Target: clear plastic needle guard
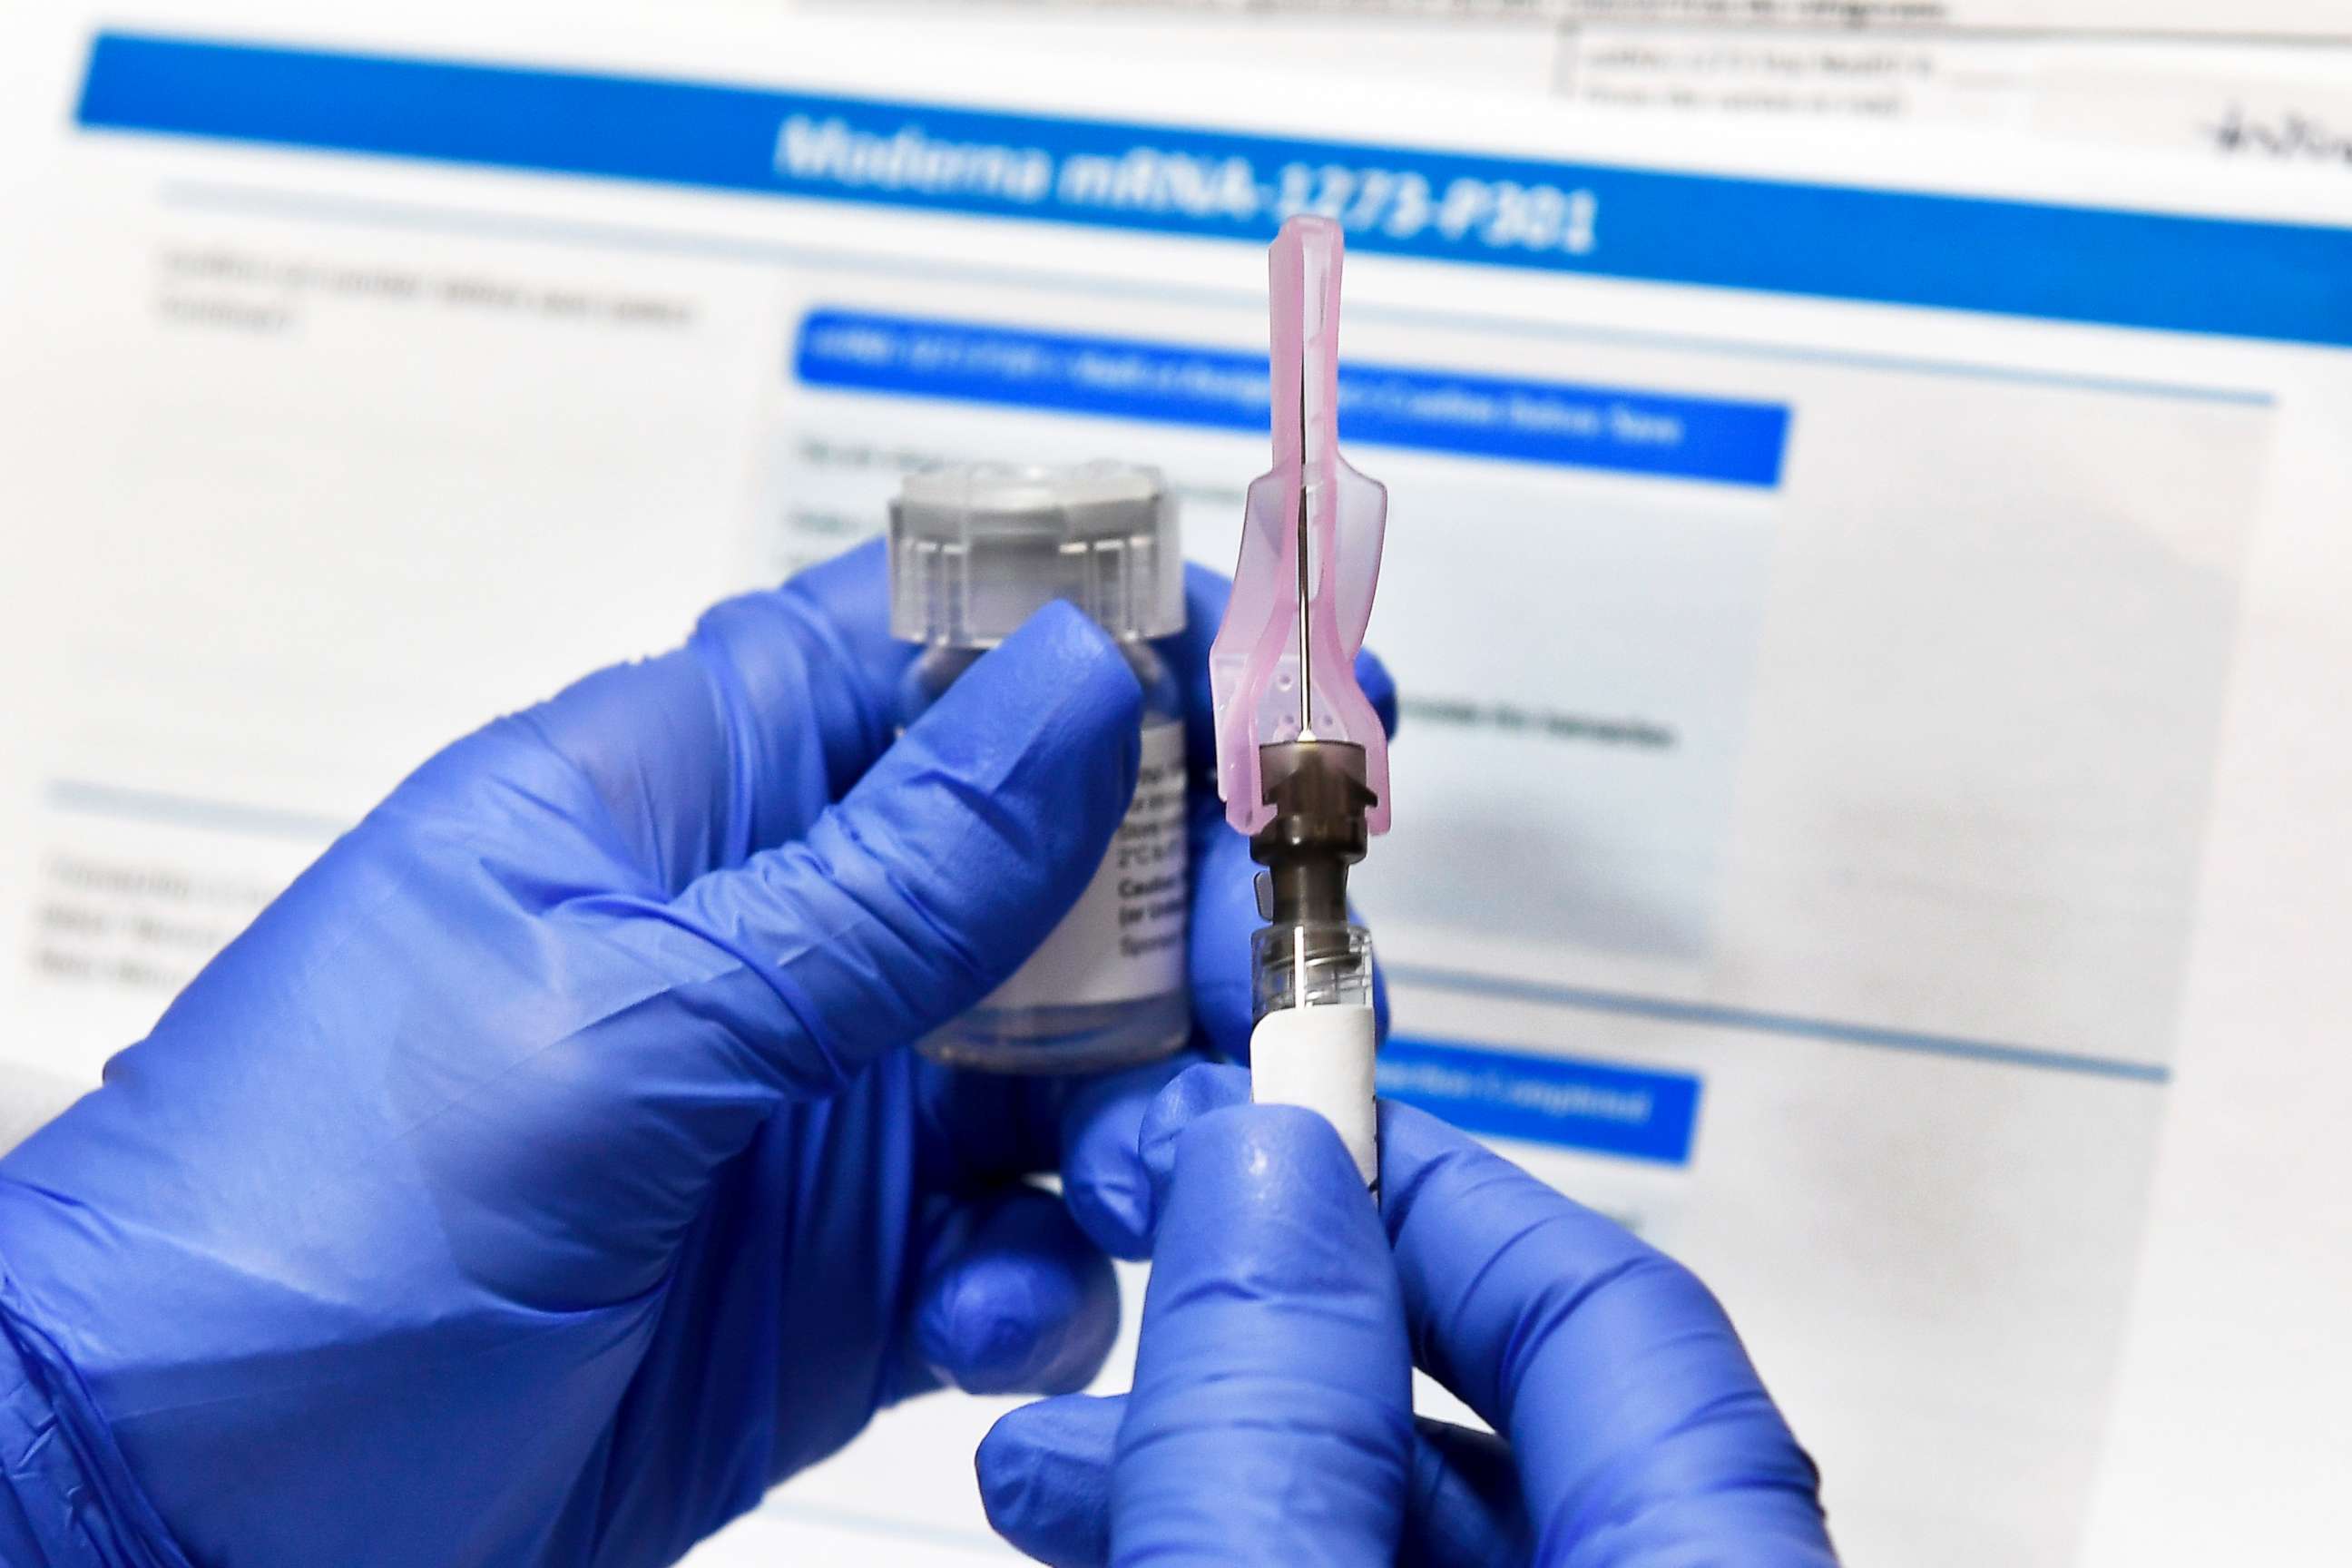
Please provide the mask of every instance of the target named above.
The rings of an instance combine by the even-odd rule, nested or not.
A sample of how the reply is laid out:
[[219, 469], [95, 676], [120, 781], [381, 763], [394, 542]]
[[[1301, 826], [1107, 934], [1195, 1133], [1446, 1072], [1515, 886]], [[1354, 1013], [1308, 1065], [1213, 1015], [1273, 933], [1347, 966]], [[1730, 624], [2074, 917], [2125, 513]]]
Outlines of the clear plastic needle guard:
[[1233, 595], [1209, 658], [1218, 744], [1219, 787], [1232, 826], [1246, 834], [1260, 831], [1275, 813], [1262, 784], [1261, 748], [1270, 742], [1303, 738], [1350, 742], [1365, 752], [1366, 784], [1378, 798], [1368, 813], [1368, 831], [1384, 834], [1389, 825], [1386, 735], [1353, 673], [1371, 613], [1385, 531], [1386, 489], [1342, 459], [1337, 443], [1337, 364], [1343, 246], [1339, 226], [1330, 219], [1301, 216], [1286, 223], [1270, 251], [1273, 467], [1250, 485]]
[[1256, 1023], [1252, 1038], [1254, 1099], [1310, 1107], [1332, 1121], [1371, 1189], [1378, 1191], [1377, 1127], [1373, 1094], [1374, 1027], [1370, 936], [1348, 917], [1347, 872], [1390, 821], [1386, 733], [1353, 672], [1370, 615], [1385, 530], [1386, 489], [1346, 464], [1337, 448], [1337, 363], [1342, 247], [1340, 226], [1326, 217], [1297, 217], [1285, 224], [1270, 252], [1273, 467], [1250, 485], [1233, 595], [1210, 652], [1220, 789], [1231, 825], [1251, 837], [1265, 927], [1254, 938]]

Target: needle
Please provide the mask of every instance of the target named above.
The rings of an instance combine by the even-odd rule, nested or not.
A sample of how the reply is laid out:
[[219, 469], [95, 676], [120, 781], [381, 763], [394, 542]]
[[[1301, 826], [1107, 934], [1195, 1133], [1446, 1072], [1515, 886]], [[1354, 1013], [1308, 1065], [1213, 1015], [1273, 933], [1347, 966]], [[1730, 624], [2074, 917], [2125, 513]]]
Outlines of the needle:
[[1309, 607], [1310, 587], [1309, 564], [1308, 483], [1307, 447], [1307, 361], [1303, 354], [1300, 364], [1299, 411], [1300, 462], [1297, 552], [1297, 592], [1299, 723], [1298, 740], [1314, 740], [1311, 723], [1311, 667], [1309, 648]]

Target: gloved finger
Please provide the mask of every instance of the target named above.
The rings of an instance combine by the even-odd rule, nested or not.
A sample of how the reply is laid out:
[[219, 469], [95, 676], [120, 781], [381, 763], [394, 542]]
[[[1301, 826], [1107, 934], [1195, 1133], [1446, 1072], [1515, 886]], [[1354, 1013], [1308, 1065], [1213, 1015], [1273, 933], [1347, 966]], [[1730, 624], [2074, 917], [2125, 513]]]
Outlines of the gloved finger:
[[1373, 1563], [1391, 1561], [1399, 1540], [1411, 1451], [1410, 1374], [1400, 1299], [1377, 1219], [1337, 1132], [1313, 1113], [1285, 1106], [1233, 1107], [1195, 1121], [1179, 1139], [1160, 1213], [1132, 1391], [1117, 1441], [1110, 1511], [1114, 1552], [1120, 1560], [1160, 1563]]
[[1193, 797], [1189, 822], [1192, 890], [1188, 943], [1188, 963], [1195, 1033], [1211, 1051], [1232, 1059], [1245, 1059], [1253, 1020], [1252, 937], [1260, 924], [1255, 891], [1255, 865], [1249, 854], [1248, 840], [1226, 823], [1222, 804], [1212, 794]]
[[1148, 1106], [1140, 1126], [1135, 1152], [1155, 1193], [1164, 1192], [1172, 1176], [1177, 1142], [1193, 1122], [1216, 1110], [1251, 1104], [1248, 1069], [1234, 1065], [1212, 1063], [1194, 1067], [1178, 1075]]
[[949, 1194], [984, 1194], [1017, 1179], [1058, 1171], [1064, 1204], [1094, 1246], [1118, 1258], [1147, 1257], [1151, 1205], [1150, 1179], [1135, 1157], [1140, 1127], [1149, 1104], [1169, 1079], [1202, 1058], [1186, 1050], [1168, 1058], [1093, 1077], [1036, 1077], [961, 1071], [922, 1059], [909, 1063], [919, 1190]]
[[1050, 1568], [1105, 1568], [1109, 1562], [1111, 1480], [1118, 1432], [1128, 1409], [1126, 1395], [1101, 1397], [1079, 1394], [1043, 1400], [1013, 1409], [994, 1423], [975, 1453], [975, 1469], [983, 1507], [991, 1527], [1018, 1551]]
[[1152, 1256], [1160, 1208], [1172, 1170], [1176, 1141], [1188, 1126], [1212, 1110], [1251, 1103], [1247, 1069], [1203, 1060], [1189, 1052], [1171, 1062], [1157, 1087], [1139, 1081], [1117, 1101], [1117, 1115], [1104, 1114], [1089, 1135], [1066, 1143], [1063, 1179], [1066, 1193], [1087, 1194], [1079, 1218], [1097, 1245], [1118, 1258], [1141, 1258]]
[[[1016, 1549], [1052, 1568], [1105, 1568], [1110, 1560], [1109, 1501], [1116, 1437], [1126, 1410], [1127, 1398], [1076, 1395], [1043, 1400], [1011, 1411], [993, 1426], [975, 1456], [982, 1497], [991, 1525]], [[1493, 1436], [1424, 1418], [1416, 1420], [1402, 1545], [1395, 1562], [1402, 1568], [1507, 1568], [1528, 1561], [1529, 1542], [1508, 1447]]]
[[1403, 1568], [1469, 1568], [1473, 1565], [1513, 1565], [1532, 1563], [1534, 1543], [1516, 1462], [1507, 1444], [1494, 1434], [1427, 1418], [1417, 1418], [1413, 1486], [1408, 1500], [1406, 1550], [1399, 1560]]
[[[1763, 1388], [1719, 1305], [1688, 1270], [1432, 1116], [1384, 1101], [1381, 1107], [1382, 1216], [1393, 1246], [1418, 1362], [1507, 1437], [1526, 1481], [1528, 1516], [1547, 1561], [1593, 1518], [1650, 1532], [1637, 1540], [1699, 1554], [1751, 1529], [1794, 1563], [1832, 1563], [1817, 1500], [1818, 1476]], [[1139, 1156], [1155, 1180], [1164, 1180], [1190, 1126], [1248, 1098], [1247, 1075], [1233, 1067], [1207, 1066], [1184, 1072], [1151, 1105], [1139, 1136]]]
[[1188, 1050], [1170, 1058], [1072, 1087], [1061, 1117], [1059, 1163], [1064, 1200], [1079, 1226], [1095, 1245], [1114, 1257], [1139, 1259], [1148, 1256], [1155, 1203], [1152, 1184], [1136, 1156], [1143, 1125], [1152, 1103], [1170, 1082], [1202, 1060], [1196, 1051]]
[[728, 599], [705, 613], [686, 647], [663, 657], [600, 670], [513, 721], [585, 774], [597, 791], [612, 830], [667, 893], [675, 894], [698, 876], [802, 836], [826, 805], [840, 798], [891, 743], [896, 720], [896, 687], [916, 650], [889, 636], [887, 562], [879, 541], [803, 573], [779, 589]]
[[1057, 1197], [1040, 1189], [1018, 1186], [959, 1208], [928, 1251], [916, 1295], [911, 1340], [922, 1370], [939, 1382], [982, 1395], [1028, 1392], [1064, 1394], [1085, 1386], [1098, 1373], [1118, 1330], [1118, 1286], [1108, 1259], [1087, 1241]]
[[1359, 684], [1389, 737], [1392, 740], [1399, 731], [1401, 717], [1398, 690], [1393, 677], [1382, 661], [1368, 647], [1359, 651], [1354, 666]]
[[698, 1075], [678, 1081], [679, 1060], [715, 1062], [721, 1079], [772, 1096], [831, 1093], [882, 1051], [908, 1043], [967, 1009], [1008, 975], [1070, 907], [1100, 859], [1133, 791], [1139, 763], [1139, 687], [1108, 638], [1076, 611], [1056, 603], [979, 661], [801, 841], [759, 854], [740, 868], [705, 874], [668, 904], [608, 895], [572, 900], [562, 908], [576, 918], [609, 921], [611, 938], [647, 969], [650, 983], [702, 1026], [698, 1040], [662, 1037], [666, 1059], [646, 1064], [635, 1081], [676, 1087], [681, 1116], [714, 1110], [732, 1121], [742, 1107]]
[[919, 1191], [951, 1194], [981, 1194], [1055, 1168], [1060, 1145], [1060, 1122], [1071, 1089], [1084, 1079], [962, 1070], [919, 1056], [908, 1065], [916, 1157], [915, 1180]]
[[1544, 1559], [1605, 1533], [1612, 1559], [1695, 1561], [1737, 1547], [1742, 1561], [1833, 1563], [1819, 1505], [1817, 1473], [1777, 1411], [1716, 1299], [1689, 1270], [1434, 1118], [1401, 1105], [1382, 1105], [1383, 1219], [1391, 1239], [1418, 1361], [1509, 1439]]

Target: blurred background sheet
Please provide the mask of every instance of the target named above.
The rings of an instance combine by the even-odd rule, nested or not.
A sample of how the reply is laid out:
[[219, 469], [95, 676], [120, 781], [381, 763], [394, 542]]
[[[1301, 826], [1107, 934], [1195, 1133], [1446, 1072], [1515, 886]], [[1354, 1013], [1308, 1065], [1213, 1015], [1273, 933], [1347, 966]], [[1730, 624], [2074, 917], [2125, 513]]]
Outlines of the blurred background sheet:
[[1084, 39], [1163, 58], [1225, 59], [1242, 51], [1320, 69], [1549, 96], [1595, 109], [1651, 114], [1843, 122], [1856, 136], [1897, 125], [1979, 127], [2253, 163], [2325, 168], [2352, 178], [2352, 11], [2335, 0], [801, 0], [814, 13], [989, 20], [1001, 45], [1035, 47]]
[[[217, 2], [98, 19], [61, 9], [0, 24], [9, 367], [0, 389], [0, 1054], [85, 1082], [316, 851], [438, 743], [596, 665], [675, 642], [701, 606], [873, 534], [902, 474], [944, 458], [1144, 459], [1170, 472], [1197, 558], [1229, 565], [1243, 485], [1265, 462], [1264, 241], [1288, 211], [1327, 210], [1350, 230], [1344, 433], [1392, 491], [1391, 555], [1373, 638], [1405, 686], [1397, 826], [1363, 879], [1396, 999], [1383, 1089], [1445, 1113], [1694, 1263], [1723, 1294], [1825, 1475], [1833, 1527], [1854, 1563], [2049, 1564], [2304, 1555], [2347, 1460], [2344, 1148], [2352, 753], [2337, 739], [2352, 632], [2340, 612], [2352, 492], [2352, 167], [2210, 156], [2172, 136], [2058, 135], [2048, 86], [2110, 40], [2221, 81], [2252, 59], [2338, 82], [2344, 41], [2253, 4], [2221, 47], [2179, 5], [2044, 18], [1955, 4], [1939, 30], [1835, 35], [2019, 85], [1997, 110], [1841, 114], [1662, 114], [1595, 100], [1601, 24], [1570, 6], [1488, 20], [1077, 8], [804, 5], [291, 7]], [[1000, 1561], [969, 1482], [971, 1448], [1001, 1405], [933, 1398], [901, 1411], [709, 1548], [708, 1560]], [[1739, 28], [1738, 48], [1811, 47], [1796, 30]], [[1642, 48], [1696, 38], [1662, 11]]]

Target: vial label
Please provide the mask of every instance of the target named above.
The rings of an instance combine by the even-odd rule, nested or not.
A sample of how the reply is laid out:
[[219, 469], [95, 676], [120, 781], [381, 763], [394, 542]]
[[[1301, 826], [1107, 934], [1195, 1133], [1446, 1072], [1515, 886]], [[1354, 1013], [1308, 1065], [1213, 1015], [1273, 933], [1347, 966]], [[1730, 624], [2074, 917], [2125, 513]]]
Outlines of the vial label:
[[1075, 906], [1021, 968], [982, 1004], [986, 1008], [1024, 1008], [1123, 1002], [1166, 994], [1184, 987], [1188, 911], [1184, 734], [1181, 722], [1171, 721], [1144, 729], [1136, 793], [1102, 863]]

